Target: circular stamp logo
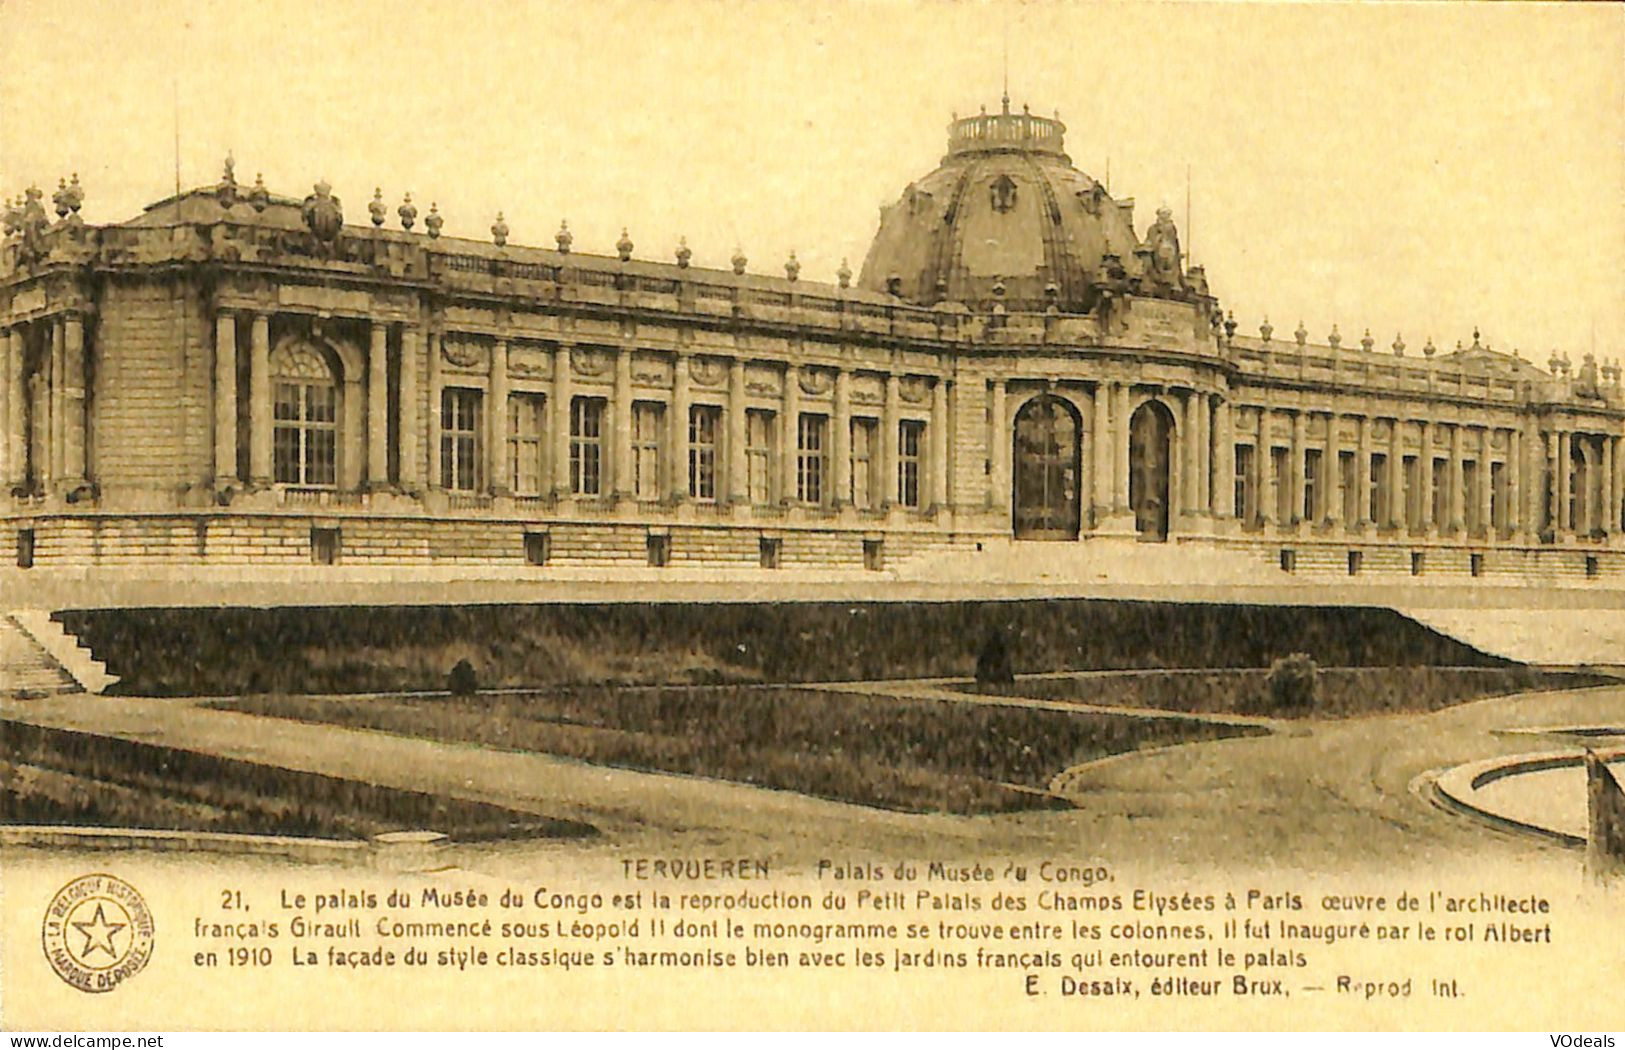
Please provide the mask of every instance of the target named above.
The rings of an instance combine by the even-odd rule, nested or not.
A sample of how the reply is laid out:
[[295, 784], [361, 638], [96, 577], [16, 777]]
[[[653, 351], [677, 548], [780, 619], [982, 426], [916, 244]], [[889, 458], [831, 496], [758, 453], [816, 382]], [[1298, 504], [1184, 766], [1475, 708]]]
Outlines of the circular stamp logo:
[[43, 923], [42, 939], [45, 956], [56, 973], [67, 983], [87, 993], [109, 992], [124, 980], [141, 971], [152, 954], [154, 925], [151, 912], [137, 889], [122, 880], [109, 874], [88, 874], [72, 880], [58, 891], [48, 906]]

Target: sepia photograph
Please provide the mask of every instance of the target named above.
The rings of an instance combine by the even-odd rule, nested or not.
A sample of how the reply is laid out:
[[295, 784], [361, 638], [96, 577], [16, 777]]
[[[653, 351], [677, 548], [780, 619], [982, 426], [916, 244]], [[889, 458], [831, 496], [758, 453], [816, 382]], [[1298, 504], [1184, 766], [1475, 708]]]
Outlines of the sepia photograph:
[[0, 1026], [9, 1032], [803, 1030], [1607, 1031], [1625, 1016], [1625, 64], [1625, 5], [777, 0], [98, 2], [0, 2]]

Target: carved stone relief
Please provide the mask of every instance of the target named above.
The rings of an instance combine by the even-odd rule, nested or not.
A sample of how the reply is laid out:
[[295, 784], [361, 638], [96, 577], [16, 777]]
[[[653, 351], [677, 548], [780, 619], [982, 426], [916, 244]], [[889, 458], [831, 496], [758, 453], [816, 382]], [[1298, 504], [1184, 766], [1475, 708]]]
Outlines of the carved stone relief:
[[583, 347], [577, 346], [570, 351], [572, 371], [579, 376], [590, 377], [598, 377], [607, 373], [613, 366], [613, 354], [605, 348], [593, 346]]
[[697, 385], [703, 387], [716, 387], [722, 385], [727, 378], [728, 364], [720, 358], [704, 356], [695, 356], [689, 360], [689, 372], [691, 380]]

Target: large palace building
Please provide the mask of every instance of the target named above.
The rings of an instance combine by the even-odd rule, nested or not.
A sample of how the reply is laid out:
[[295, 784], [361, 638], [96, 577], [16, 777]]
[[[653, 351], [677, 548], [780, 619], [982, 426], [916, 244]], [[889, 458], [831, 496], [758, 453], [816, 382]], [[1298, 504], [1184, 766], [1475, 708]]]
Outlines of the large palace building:
[[833, 285], [803, 279], [793, 254], [776, 275], [692, 267], [683, 243], [669, 263], [639, 259], [624, 233], [615, 258], [577, 254], [564, 227], [550, 250], [512, 245], [499, 215], [489, 243], [440, 237], [440, 214], [372, 200], [367, 223], [349, 224], [328, 185], [297, 201], [234, 178], [160, 202], [121, 225], [85, 225], [78, 180], [7, 203], [0, 263], [0, 555], [22, 567], [275, 565], [547, 567], [593, 565], [887, 569], [1015, 541], [1081, 544], [1135, 540], [1225, 549], [1289, 571], [1381, 576], [1446, 574], [1625, 579], [1625, 395], [1618, 366], [1554, 355], [1542, 366], [1479, 344], [1453, 350], [1270, 330], [1243, 337], [1184, 257], [1167, 211], [1137, 233], [1133, 206], [1070, 164], [1060, 121], [1012, 111], [953, 120], [944, 160], [888, 207], [856, 281], [844, 263]]

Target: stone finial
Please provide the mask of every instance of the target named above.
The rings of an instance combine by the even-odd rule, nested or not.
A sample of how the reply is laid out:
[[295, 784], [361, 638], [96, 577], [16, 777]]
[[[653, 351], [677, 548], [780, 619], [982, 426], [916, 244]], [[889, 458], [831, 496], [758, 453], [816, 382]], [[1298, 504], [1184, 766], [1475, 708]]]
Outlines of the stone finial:
[[687, 268], [690, 264], [691, 259], [693, 254], [686, 241], [686, 236], [680, 236], [678, 244], [675, 252], [676, 261], [679, 268]]
[[945, 278], [939, 276], [935, 283], [934, 289], [935, 293], [935, 301], [939, 303], [948, 301], [948, 283]]
[[788, 280], [794, 282], [798, 280], [801, 267], [794, 250], [792, 249], [784, 265], [785, 272]]
[[886, 278], [886, 289], [888, 293], [893, 296], [900, 296], [902, 289], [902, 279], [900, 275], [893, 273]]
[[500, 248], [506, 245], [510, 231], [509, 227], [505, 220], [503, 212], [499, 211], [491, 228], [494, 243]]
[[569, 231], [567, 220], [561, 219], [560, 227], [554, 236], [559, 254], [569, 254], [573, 242], [573, 234]]
[[263, 213], [268, 206], [270, 199], [269, 192], [263, 180], [263, 173], [257, 173], [255, 184], [248, 196], [249, 203], [257, 213]]
[[998, 299], [1002, 300], [1007, 293], [1007, 286], [1003, 277], [999, 275], [996, 279], [992, 287], [992, 294]]
[[1224, 324], [1227, 342], [1232, 342], [1238, 325], [1234, 317], [1233, 310], [1227, 312]]
[[1428, 336], [1422, 351], [1425, 357], [1432, 358], [1436, 352], [1436, 348], [1430, 336]]
[[413, 229], [419, 211], [413, 204], [410, 192], [405, 194], [403, 202], [398, 209], [398, 215], [403, 229], [409, 232]]
[[1261, 339], [1264, 343], [1270, 343], [1274, 328], [1270, 323], [1266, 314], [1259, 328]]
[[387, 207], [382, 198], [381, 187], [376, 187], [375, 195], [368, 205], [371, 221], [375, 228], [381, 228], [386, 220], [387, 212]]
[[1480, 344], [1480, 330], [1476, 325], [1473, 331], [1473, 343], [1471, 349], [1475, 350], [1488, 349]]
[[1328, 345], [1335, 350], [1340, 348], [1342, 338], [1336, 323], [1334, 323], [1330, 332], [1327, 337]]
[[22, 226], [22, 197], [6, 200], [3, 221], [4, 236], [10, 237], [20, 231]]
[[59, 181], [59, 188], [53, 193], [52, 198], [58, 218], [64, 220], [69, 213], [69, 208], [66, 202], [67, 194], [67, 179], [63, 176]]
[[1365, 352], [1370, 353], [1374, 347], [1374, 339], [1369, 328], [1366, 328], [1360, 344]]
[[743, 275], [748, 261], [740, 246], [736, 245], [735, 251], [731, 259], [732, 270], [735, 275]]
[[217, 188], [216, 196], [221, 208], [228, 211], [238, 202], [238, 186], [234, 172], [234, 159], [229, 152], [224, 161], [222, 178]]
[[1561, 374], [1562, 368], [1566, 363], [1563, 358], [1559, 356], [1558, 352], [1554, 349], [1549, 360], [1549, 368], [1553, 375], [1557, 375]]
[[64, 199], [72, 216], [77, 217], [79, 212], [82, 207], [85, 195], [78, 176], [76, 172], [71, 175]]
[[629, 235], [628, 228], [624, 226], [616, 246], [619, 258], [623, 263], [631, 260], [634, 248], [634, 244]]
[[1401, 334], [1396, 333], [1396, 337], [1392, 345], [1393, 354], [1397, 357], [1403, 357], [1406, 346]]
[[444, 223], [444, 219], [439, 212], [437, 203], [431, 201], [431, 208], [424, 221], [427, 234], [432, 239], [439, 238]]
[[844, 256], [836, 273], [838, 286], [843, 289], [850, 287], [852, 273], [847, 260]]
[[1306, 345], [1308, 333], [1301, 319], [1294, 333], [1294, 337], [1297, 344], [1300, 348]]

